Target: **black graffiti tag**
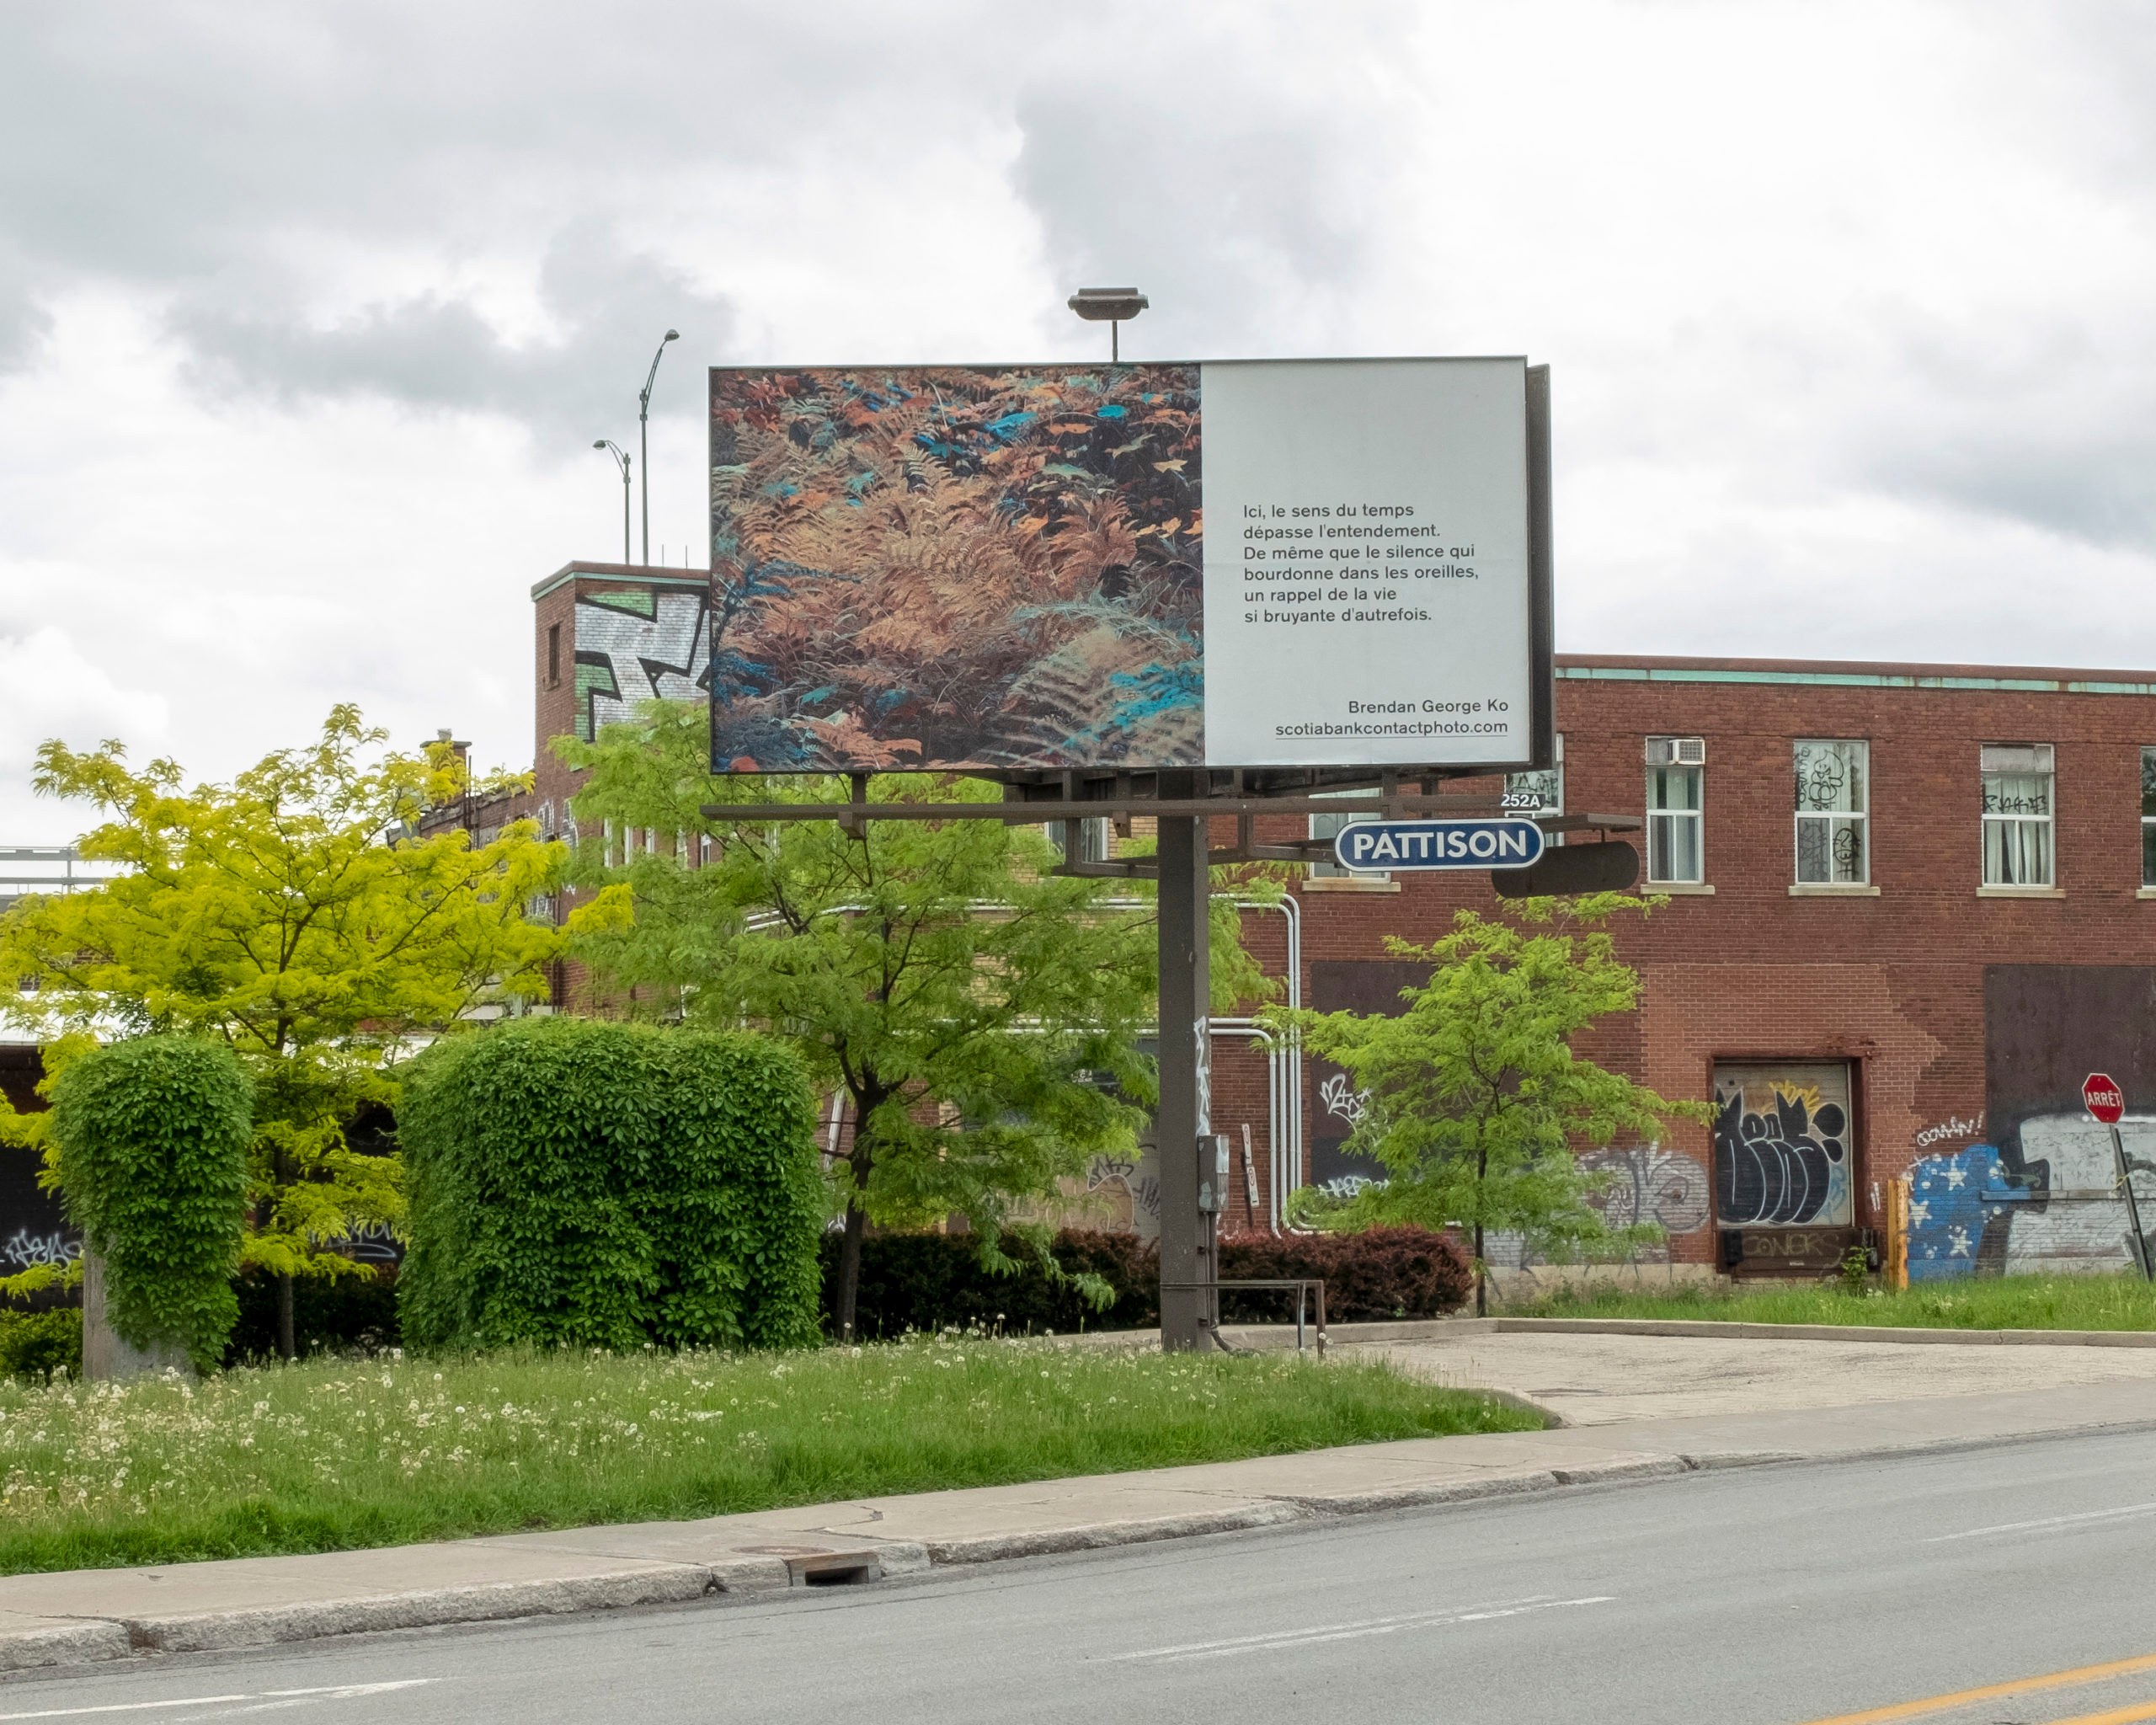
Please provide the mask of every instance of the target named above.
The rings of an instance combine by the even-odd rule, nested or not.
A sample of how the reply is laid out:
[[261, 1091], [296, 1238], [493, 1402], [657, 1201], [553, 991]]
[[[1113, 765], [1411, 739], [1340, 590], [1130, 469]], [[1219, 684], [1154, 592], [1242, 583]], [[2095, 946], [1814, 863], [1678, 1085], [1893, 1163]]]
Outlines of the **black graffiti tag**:
[[1773, 1110], [1762, 1114], [1745, 1113], [1742, 1089], [1724, 1092], [1717, 1087], [1715, 1146], [1720, 1220], [1724, 1226], [1798, 1225], [1814, 1220], [1828, 1203], [1833, 1170], [1844, 1162], [1846, 1116], [1840, 1105], [1828, 1102], [1812, 1114], [1802, 1097], [1774, 1088]]

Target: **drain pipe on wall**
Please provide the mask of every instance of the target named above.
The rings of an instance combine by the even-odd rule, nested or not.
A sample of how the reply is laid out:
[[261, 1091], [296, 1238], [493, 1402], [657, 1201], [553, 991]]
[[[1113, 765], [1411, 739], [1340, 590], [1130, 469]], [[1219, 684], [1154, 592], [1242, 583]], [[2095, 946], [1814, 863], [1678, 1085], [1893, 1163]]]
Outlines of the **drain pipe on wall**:
[[[1274, 1234], [1279, 1233], [1287, 1197], [1301, 1182], [1305, 1148], [1302, 1097], [1302, 1060], [1299, 1033], [1290, 1030], [1270, 1055], [1278, 1068], [1278, 1107], [1275, 1119], [1284, 1118], [1286, 1130], [1272, 1135], [1268, 1161], [1268, 1222]], [[1234, 899], [1239, 909], [1278, 911], [1284, 918], [1286, 1005], [1291, 1012], [1301, 1008], [1301, 913], [1299, 901], [1291, 891], [1275, 900]]]
[[[1241, 1034], [1262, 1043], [1266, 1047], [1268, 1086], [1267, 1105], [1267, 1146], [1269, 1161], [1276, 1172], [1281, 1164], [1284, 1135], [1281, 1130], [1283, 1092], [1282, 1068], [1285, 1049], [1282, 1039], [1269, 1028], [1247, 1017], [1214, 1017], [1209, 1019], [1209, 1030], [1213, 1037]], [[1278, 1205], [1268, 1204], [1267, 1223], [1274, 1234], [1279, 1233]]]

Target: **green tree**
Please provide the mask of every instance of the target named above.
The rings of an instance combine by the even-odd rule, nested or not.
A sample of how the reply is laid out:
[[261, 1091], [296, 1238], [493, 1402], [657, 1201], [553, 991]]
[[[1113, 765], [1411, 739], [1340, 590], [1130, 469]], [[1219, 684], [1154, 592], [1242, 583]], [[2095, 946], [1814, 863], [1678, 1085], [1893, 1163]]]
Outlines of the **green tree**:
[[1400, 1223], [1470, 1231], [1476, 1258], [1477, 1313], [1487, 1312], [1485, 1231], [1518, 1231], [1544, 1244], [1584, 1249], [1653, 1235], [1652, 1226], [1614, 1234], [1589, 1199], [1608, 1183], [1576, 1162], [1574, 1146], [1604, 1146], [1620, 1133], [1660, 1137], [1672, 1119], [1708, 1119], [1705, 1103], [1672, 1101], [1575, 1053], [1572, 1039], [1601, 1018], [1636, 1008], [1639, 985], [1604, 924], [1622, 911], [1649, 911], [1651, 902], [1614, 894], [1572, 900], [1524, 900], [1502, 921], [1461, 910], [1449, 932], [1427, 948], [1389, 937], [1390, 953], [1433, 967], [1425, 986], [1402, 993], [1407, 1008], [1401, 1016], [1270, 1012], [1280, 1023], [1299, 1024], [1307, 1049], [1343, 1066], [1358, 1084], [1363, 1111], [1346, 1147], [1380, 1162], [1390, 1177], [1342, 1201], [1306, 1200], [1310, 1220], [1343, 1228]]
[[240, 1250], [253, 1110], [252, 1084], [233, 1051], [223, 1043], [185, 1035], [133, 1038], [99, 1049], [71, 1064], [52, 1089], [50, 1126], [70, 1216], [103, 1266], [108, 1321], [118, 1336], [140, 1349], [169, 1343], [184, 1348], [198, 1371], [216, 1366], [238, 1314], [232, 1279]]
[[[712, 776], [706, 709], [686, 703], [648, 702], [634, 724], [606, 727], [595, 744], [558, 740], [562, 758], [591, 774], [574, 804], [579, 821], [682, 836], [703, 866], [653, 854], [609, 868], [587, 840], [579, 859], [603, 890], [571, 920], [574, 953], [638, 1008], [717, 1028], [761, 1027], [792, 1042], [824, 1093], [846, 1092], [857, 1123], [849, 1155], [833, 1170], [846, 1221], [834, 1314], [842, 1335], [851, 1332], [864, 1226], [921, 1226], [956, 1213], [966, 1216], [991, 1268], [1015, 1268], [1001, 1240], [1040, 1233], [1013, 1220], [1017, 1200], [1049, 1198], [1098, 1150], [1128, 1148], [1156, 1087], [1153, 1064], [1136, 1050], [1155, 1010], [1157, 937], [1146, 884], [1051, 877], [1054, 855], [1041, 829], [979, 820], [870, 822], [866, 837], [850, 836], [832, 822], [749, 823], [702, 815], [707, 804], [845, 801], [843, 780]], [[1212, 926], [1217, 1005], [1263, 996], [1264, 980], [1239, 945], [1234, 906], [1216, 902]], [[994, 801], [995, 788], [947, 776], [885, 775], [872, 782], [871, 802]]]
[[[81, 1051], [116, 1034], [180, 1032], [223, 1039], [248, 1067], [255, 1093], [248, 1231], [241, 1258], [280, 1278], [280, 1342], [291, 1351], [291, 1277], [358, 1273], [359, 1266], [330, 1246], [366, 1223], [399, 1223], [398, 1162], [351, 1150], [344, 1130], [367, 1104], [394, 1104], [397, 1063], [424, 1039], [508, 996], [542, 1000], [561, 936], [525, 915], [529, 899], [552, 888], [567, 862], [565, 847], [541, 841], [531, 823], [516, 823], [482, 847], [459, 830], [419, 839], [415, 825], [426, 809], [512, 782], [498, 777], [477, 786], [446, 745], [415, 755], [391, 752], [352, 706], [337, 707], [313, 744], [270, 754], [230, 783], [184, 788], [181, 768], [168, 759], [132, 771], [118, 741], [80, 753], [55, 740], [40, 749], [33, 783], [39, 793], [89, 802], [106, 817], [79, 842], [84, 858], [121, 865], [125, 871], [93, 889], [26, 899], [0, 919], [0, 970], [26, 983], [7, 998], [6, 1016], [39, 1033], [54, 1078]], [[43, 1142], [45, 1116], [0, 1119], [16, 1142]]]

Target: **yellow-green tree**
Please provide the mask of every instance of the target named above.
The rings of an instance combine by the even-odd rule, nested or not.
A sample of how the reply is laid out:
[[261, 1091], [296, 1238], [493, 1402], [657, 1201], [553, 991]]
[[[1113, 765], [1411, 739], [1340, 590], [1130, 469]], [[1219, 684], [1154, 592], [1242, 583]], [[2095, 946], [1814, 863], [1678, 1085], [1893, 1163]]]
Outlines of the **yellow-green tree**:
[[1703, 1103], [1670, 1099], [1574, 1050], [1573, 1039], [1603, 1018], [1636, 1010], [1640, 983], [1604, 924], [1622, 911], [1648, 912], [1658, 901], [1606, 893], [1570, 900], [1523, 900], [1500, 921], [1462, 909], [1449, 931], [1426, 947], [1388, 936], [1385, 947], [1396, 958], [1429, 964], [1428, 984], [1403, 992], [1400, 1015], [1267, 1012], [1269, 1022], [1300, 1030], [1308, 1049], [1344, 1067], [1357, 1082], [1361, 1114], [1346, 1147], [1382, 1162], [1389, 1178], [1338, 1202], [1307, 1194], [1299, 1202], [1303, 1220], [1341, 1230], [1399, 1224], [1466, 1230], [1475, 1249], [1477, 1315], [1487, 1312], [1486, 1231], [1518, 1231], [1544, 1244], [1582, 1250], [1659, 1233], [1657, 1229], [1611, 1231], [1591, 1199], [1609, 1181], [1574, 1160], [1575, 1146], [1605, 1146], [1620, 1135], [1658, 1140], [1674, 1119], [1709, 1119]]
[[[867, 1224], [904, 1227], [963, 1213], [991, 1268], [1016, 1268], [998, 1242], [1027, 1236], [1044, 1265], [1048, 1231], [1015, 1219], [1021, 1200], [1049, 1200], [1096, 1151], [1131, 1146], [1140, 1115], [1101, 1081], [1144, 1104], [1154, 1099], [1156, 1076], [1137, 1044], [1155, 1014], [1157, 945], [1148, 883], [1053, 876], [1055, 857], [1040, 828], [969, 820], [872, 821], [857, 838], [827, 821], [772, 823], [732, 819], [713, 804], [844, 799], [843, 780], [715, 777], [709, 771], [708, 713], [685, 702], [643, 704], [635, 724], [606, 726], [595, 743], [557, 740], [562, 758], [590, 774], [575, 802], [580, 819], [709, 839], [701, 868], [649, 854], [622, 868], [587, 845], [586, 877], [603, 887], [574, 921], [577, 954], [606, 984], [638, 989], [644, 1005], [710, 1028], [759, 1027], [792, 1043], [825, 1092], [845, 1092], [856, 1122], [850, 1154], [831, 1169], [845, 1221], [833, 1314], [841, 1337], [852, 1330], [862, 1241]], [[1265, 995], [1269, 985], [1244, 948], [1233, 905], [1216, 899], [1211, 931], [1215, 1011]], [[966, 803], [993, 797], [995, 788], [953, 776], [893, 774], [873, 781], [871, 803]]]
[[[352, 1150], [345, 1130], [369, 1104], [394, 1104], [398, 1062], [429, 1039], [510, 997], [543, 1000], [558, 933], [526, 913], [532, 897], [552, 890], [567, 861], [565, 847], [542, 841], [532, 822], [515, 823], [483, 846], [460, 830], [417, 836], [425, 810], [515, 783], [499, 776], [477, 786], [447, 745], [400, 754], [349, 704], [333, 709], [317, 741], [270, 754], [228, 783], [185, 787], [180, 767], [167, 759], [136, 772], [116, 740], [82, 753], [54, 740], [40, 749], [33, 782], [39, 793], [90, 803], [104, 820], [79, 841], [82, 857], [124, 871], [92, 889], [25, 899], [0, 920], [0, 975], [20, 980], [3, 1010], [45, 1044], [49, 1079], [77, 1052], [120, 1034], [180, 1031], [224, 1039], [250, 1068], [257, 1090], [248, 1222], [241, 1261], [280, 1278], [280, 1346], [291, 1352], [291, 1278], [351, 1274], [357, 1267], [333, 1245], [364, 1225], [401, 1223], [398, 1161]], [[0, 1129], [19, 1143], [42, 1142], [41, 1116], [0, 1118]]]

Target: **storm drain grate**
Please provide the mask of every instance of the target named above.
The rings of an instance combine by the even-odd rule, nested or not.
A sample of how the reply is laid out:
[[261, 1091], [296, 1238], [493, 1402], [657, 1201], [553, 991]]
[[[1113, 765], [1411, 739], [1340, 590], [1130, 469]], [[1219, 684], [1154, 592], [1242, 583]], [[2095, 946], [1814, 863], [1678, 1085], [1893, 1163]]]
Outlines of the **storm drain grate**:
[[789, 1545], [771, 1545], [742, 1547], [744, 1551], [781, 1557], [786, 1562], [792, 1586], [829, 1587], [864, 1584], [882, 1579], [881, 1557], [872, 1551], [846, 1551]]

